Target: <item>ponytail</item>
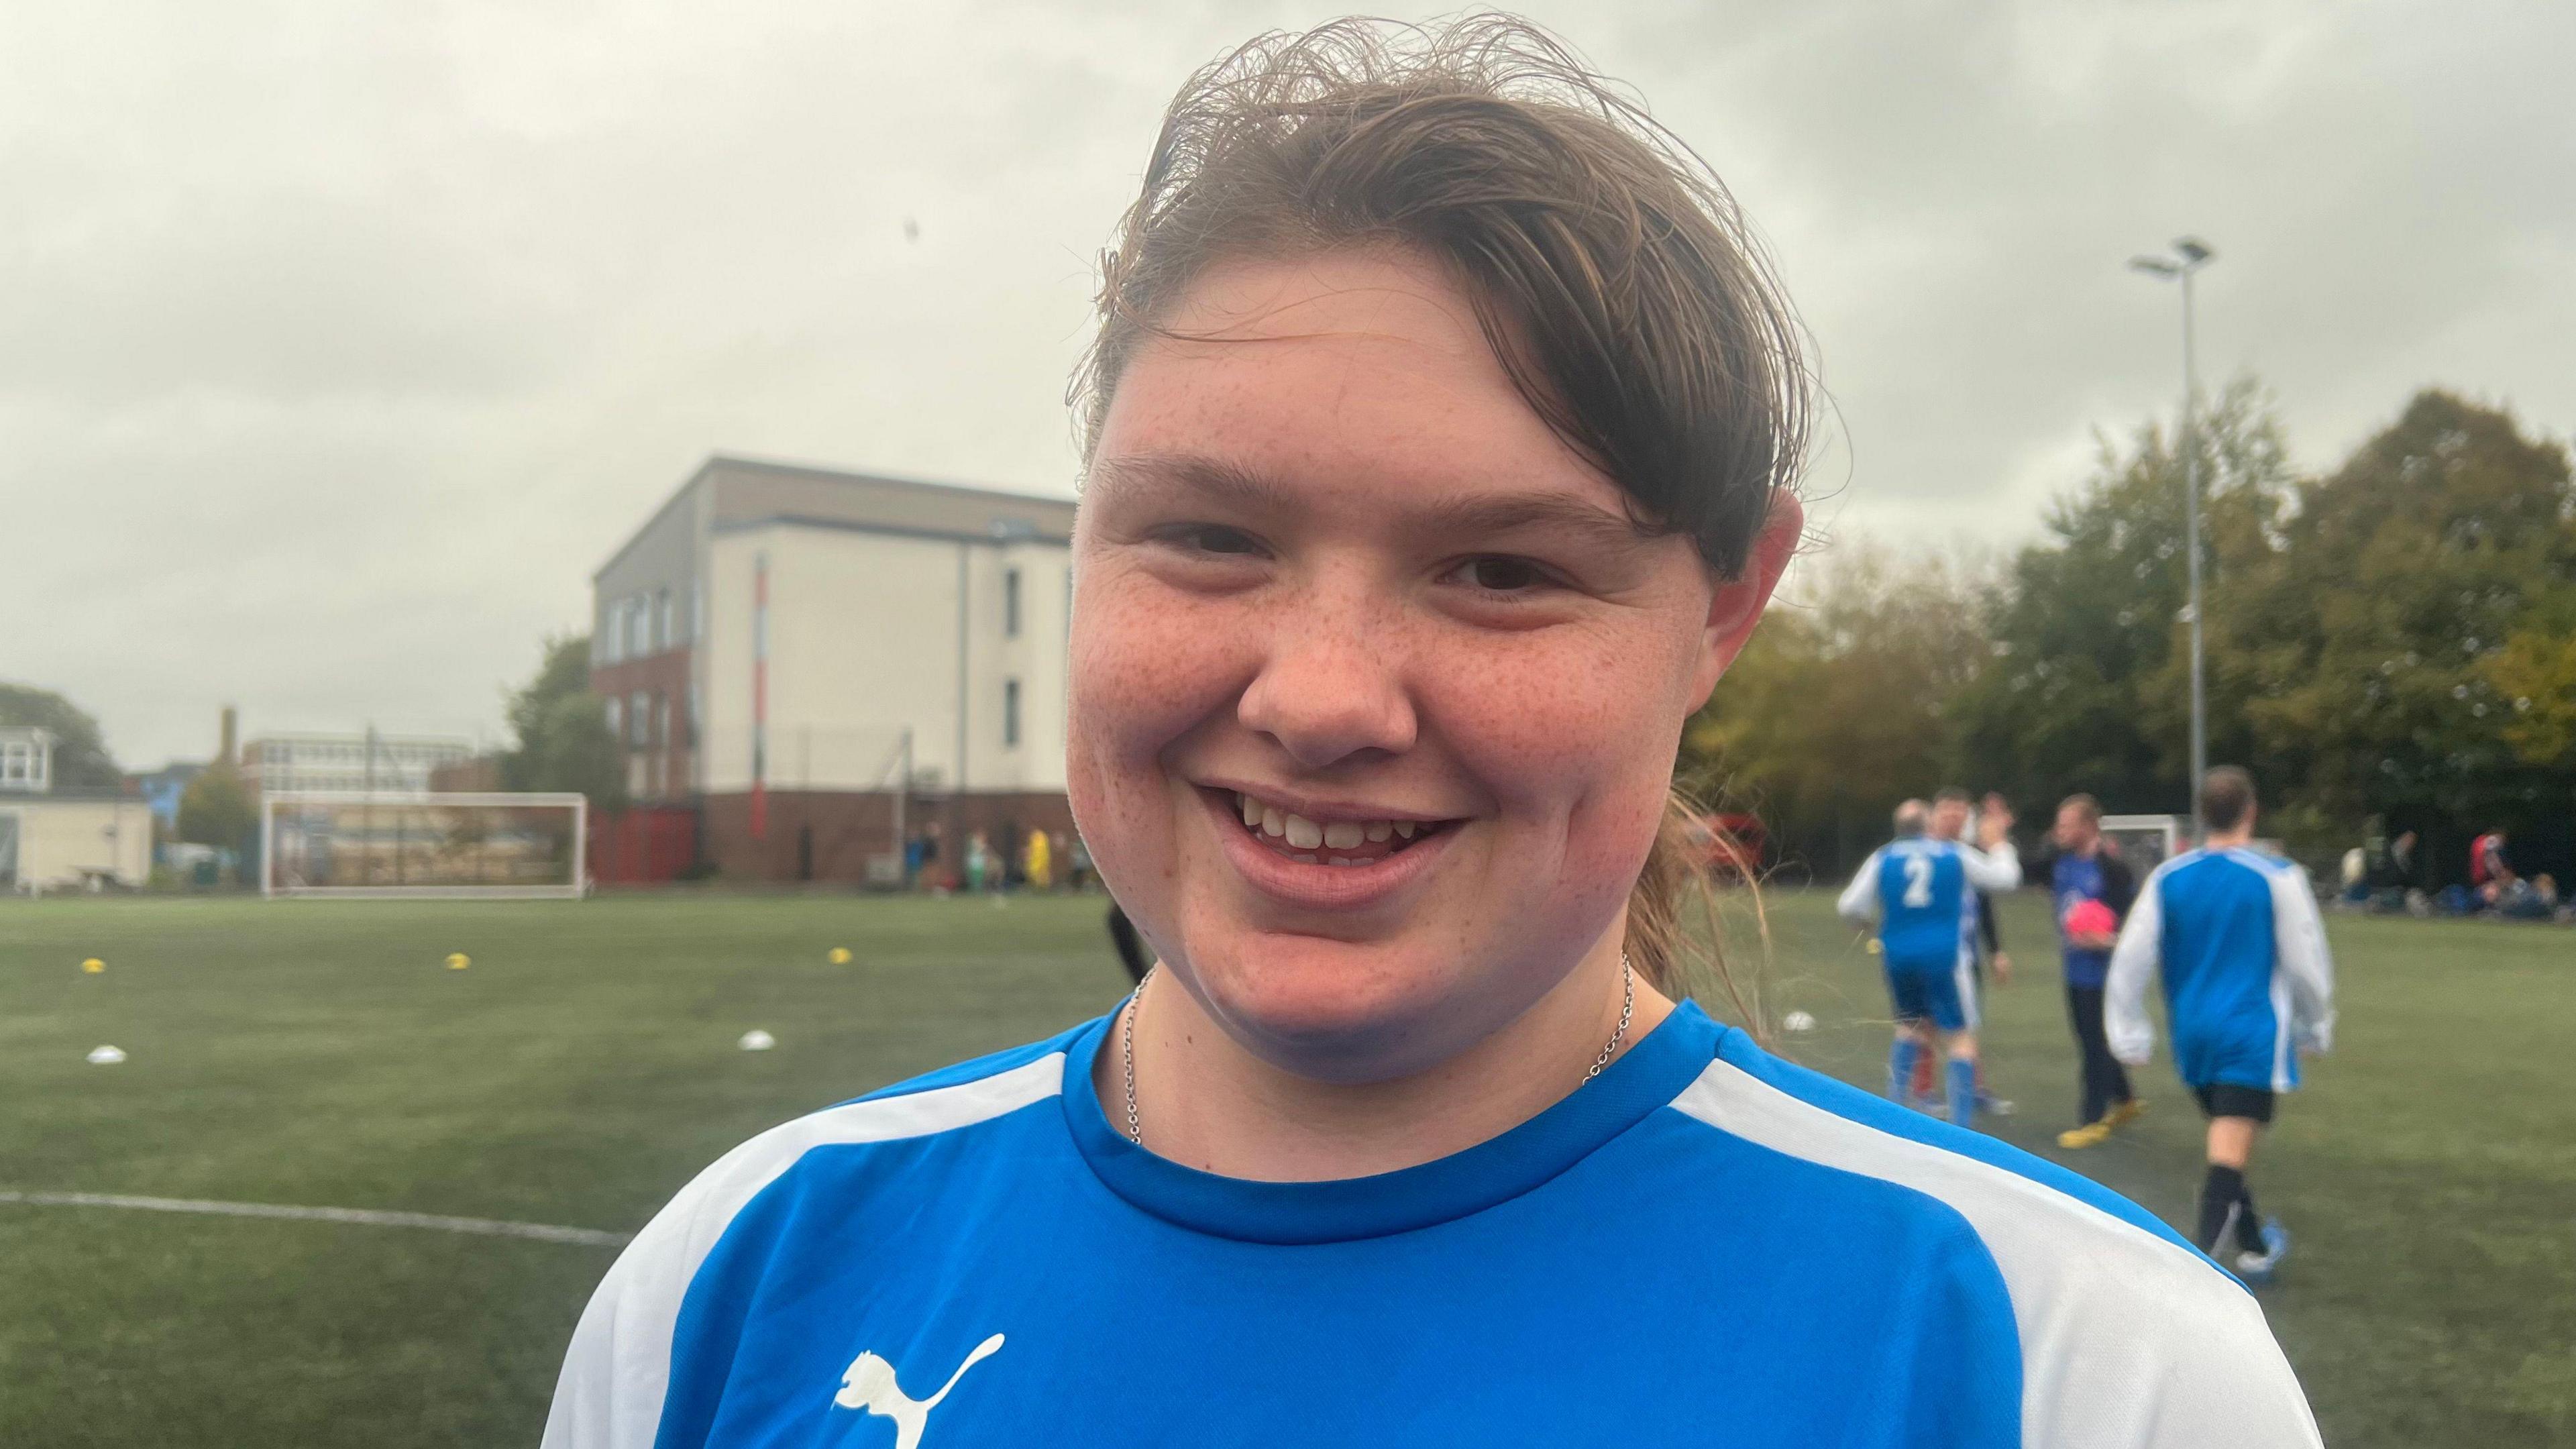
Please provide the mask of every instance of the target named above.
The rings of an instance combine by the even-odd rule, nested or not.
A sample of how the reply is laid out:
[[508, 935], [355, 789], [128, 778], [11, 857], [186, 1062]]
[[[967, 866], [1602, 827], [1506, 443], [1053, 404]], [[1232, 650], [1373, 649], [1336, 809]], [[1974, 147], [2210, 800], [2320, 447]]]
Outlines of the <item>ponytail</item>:
[[[1677, 789], [1669, 790], [1653, 844], [1628, 902], [1625, 947], [1632, 965], [1664, 994], [1677, 1000], [1709, 992], [1722, 993], [1743, 1026], [1766, 1045], [1772, 1036], [1762, 1009], [1758, 979], [1740, 979], [1728, 957], [1718, 907], [1717, 859], [1746, 883], [1757, 934], [1767, 956], [1769, 941], [1767, 918], [1752, 864], [1733, 841], [1720, 834], [1712, 838], [1701, 824], [1702, 808]], [[1684, 915], [1696, 905], [1704, 930], [1696, 934], [1685, 927]]]

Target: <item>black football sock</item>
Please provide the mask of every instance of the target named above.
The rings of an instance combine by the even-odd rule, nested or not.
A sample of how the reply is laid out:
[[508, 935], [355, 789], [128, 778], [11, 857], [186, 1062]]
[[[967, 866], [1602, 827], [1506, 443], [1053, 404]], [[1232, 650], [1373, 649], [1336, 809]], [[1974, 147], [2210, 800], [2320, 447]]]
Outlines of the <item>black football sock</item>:
[[2235, 1236], [2240, 1247], [2243, 1251], [2259, 1254], [2268, 1252], [2268, 1245], [2263, 1241], [2261, 1222], [2249, 1184], [2239, 1172], [2237, 1201], [2239, 1209], [2235, 1225]]
[[2231, 1210], [2244, 1211], [2237, 1206], [2245, 1191], [2243, 1174], [2237, 1169], [2214, 1163], [2209, 1165], [2200, 1198], [2198, 1227], [2194, 1241], [2204, 1252], [2215, 1253], [2222, 1236], [2226, 1231]]

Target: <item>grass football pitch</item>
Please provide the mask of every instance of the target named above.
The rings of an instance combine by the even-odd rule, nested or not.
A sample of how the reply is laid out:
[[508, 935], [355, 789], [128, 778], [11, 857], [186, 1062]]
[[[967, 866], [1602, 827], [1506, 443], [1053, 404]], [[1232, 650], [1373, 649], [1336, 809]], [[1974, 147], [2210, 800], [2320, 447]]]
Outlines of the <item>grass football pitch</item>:
[[[632, 1231], [698, 1167], [761, 1127], [954, 1060], [1045, 1035], [1109, 1007], [1125, 988], [1103, 939], [1099, 898], [940, 901], [663, 895], [560, 904], [85, 900], [0, 905], [0, 1192], [108, 1194], [418, 1212]], [[2298, 1236], [2284, 1279], [2262, 1298], [2334, 1446], [2538, 1446], [2576, 1441], [2576, 1101], [2564, 1063], [2576, 1020], [2576, 934], [2543, 928], [2335, 918], [2329, 927], [2342, 979], [2340, 1042], [2262, 1145], [2253, 1181]], [[0, 1201], [0, 1445], [534, 1445], [564, 1340], [612, 1248], [357, 1223], [221, 1217]], [[2150, 1116], [2100, 1150], [2061, 1155], [2052, 1140], [2073, 1113], [2073, 1058], [2041, 900], [2013, 900], [2003, 920], [2022, 978], [1989, 998], [1990, 1087], [2020, 1107], [1989, 1127], [2186, 1223], [2199, 1176], [2198, 1121], [2163, 1061], [2143, 1075]], [[1874, 967], [1819, 892], [1771, 892], [1770, 1002], [1819, 1019], [1784, 1048], [1808, 1064], [1874, 1088], [1884, 1071], [1885, 1009]], [[773, 1051], [736, 1048], [754, 1028], [776, 1036]], [[84, 1060], [104, 1043], [129, 1054], [114, 1066]]]

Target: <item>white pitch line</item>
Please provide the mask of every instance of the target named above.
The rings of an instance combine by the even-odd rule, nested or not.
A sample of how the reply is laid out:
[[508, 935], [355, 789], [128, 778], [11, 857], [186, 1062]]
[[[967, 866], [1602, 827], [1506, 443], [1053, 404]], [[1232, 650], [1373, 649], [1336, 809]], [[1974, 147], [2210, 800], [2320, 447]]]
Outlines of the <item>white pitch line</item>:
[[631, 1240], [632, 1234], [565, 1226], [408, 1212], [161, 1198], [157, 1197], [86, 1193], [0, 1191], [0, 1203], [112, 1208], [292, 1220], [314, 1220], [376, 1226], [406, 1227], [593, 1246], [622, 1246]]

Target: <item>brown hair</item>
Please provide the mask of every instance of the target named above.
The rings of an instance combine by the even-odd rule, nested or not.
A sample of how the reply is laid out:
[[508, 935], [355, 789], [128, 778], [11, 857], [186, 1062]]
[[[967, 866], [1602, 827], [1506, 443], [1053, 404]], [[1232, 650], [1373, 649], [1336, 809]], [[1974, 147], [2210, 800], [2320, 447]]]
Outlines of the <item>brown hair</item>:
[[2097, 798], [2086, 792], [2077, 792], [2064, 798], [2058, 808], [2061, 813], [2070, 808], [2077, 810], [2081, 817], [2089, 823], [2098, 825], [2103, 813]]
[[2212, 831], [2230, 831], [2240, 826], [2256, 801], [2255, 787], [2250, 774], [2239, 766], [2221, 766], [2210, 769], [2202, 782], [2199, 798], [2199, 812], [2202, 822]]
[[[1222, 261], [1384, 245], [1412, 249], [1452, 270], [1511, 381], [1552, 430], [1623, 489], [1640, 530], [1687, 536], [1717, 576], [1739, 576], [1779, 494], [1793, 486], [1806, 458], [1811, 399], [1801, 328], [1724, 185], [1686, 145], [1549, 35], [1515, 18], [1481, 14], [1429, 28], [1356, 18], [1257, 38], [1192, 75], [1169, 106], [1136, 198], [1102, 259], [1097, 333], [1069, 393], [1090, 457], [1126, 365], [1196, 280]], [[1676, 796], [1630, 903], [1628, 950], [1640, 969], [1668, 989], [1685, 989], [1679, 911], [1703, 871], [1695, 811]]]

